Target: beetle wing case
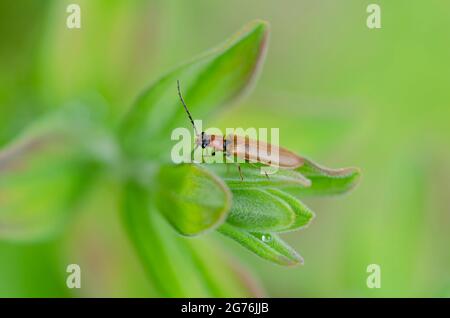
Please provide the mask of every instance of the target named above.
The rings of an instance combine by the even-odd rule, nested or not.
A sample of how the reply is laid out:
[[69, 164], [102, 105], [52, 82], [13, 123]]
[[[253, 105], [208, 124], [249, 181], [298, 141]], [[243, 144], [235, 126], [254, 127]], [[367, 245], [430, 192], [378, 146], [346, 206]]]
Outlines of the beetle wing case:
[[281, 147], [245, 137], [234, 135], [228, 135], [227, 140], [231, 141], [226, 150], [232, 155], [242, 158], [251, 162], [256, 162], [287, 169], [294, 169], [303, 165], [305, 163], [303, 158], [288, 150]]

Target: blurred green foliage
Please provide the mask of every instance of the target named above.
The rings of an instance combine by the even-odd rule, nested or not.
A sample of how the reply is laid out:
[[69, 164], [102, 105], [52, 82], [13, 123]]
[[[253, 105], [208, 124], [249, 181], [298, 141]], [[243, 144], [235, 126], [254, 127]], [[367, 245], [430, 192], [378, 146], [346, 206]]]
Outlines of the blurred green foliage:
[[[290, 245], [300, 248], [307, 262], [301, 268], [285, 268], [263, 262], [216, 234], [188, 241], [171, 232], [165, 240], [185, 240], [177, 254], [180, 261], [168, 270], [185, 269], [176, 279], [184, 279], [198, 270], [222, 278], [221, 283], [211, 279], [201, 283], [197, 276], [193, 276], [192, 290], [174, 290], [180, 295], [245, 295], [248, 290], [261, 295], [260, 287], [240, 266], [250, 268], [270, 296], [450, 296], [450, 254], [448, 247], [450, 218], [448, 188], [450, 177], [448, 89], [449, 75], [448, 15], [450, 4], [444, 1], [376, 1], [382, 7], [382, 30], [368, 30], [365, 24], [367, 1], [271, 1], [249, 0], [245, 5], [236, 0], [217, 3], [205, 0], [188, 1], [85, 1], [78, 1], [82, 8], [82, 30], [68, 30], [65, 26], [67, 1], [25, 1], [0, 3], [0, 145], [4, 145], [44, 112], [74, 103], [103, 108], [105, 125], [114, 125], [133, 102], [140, 91], [166, 70], [210, 47], [252, 18], [260, 18], [271, 22], [272, 37], [264, 71], [254, 93], [234, 107], [216, 113], [206, 124], [221, 127], [280, 127], [282, 145], [332, 166], [357, 165], [365, 172], [361, 185], [351, 196], [327, 201], [308, 199], [307, 204], [318, 212], [312, 228], [287, 235]], [[0, 296], [161, 296], [156, 286], [148, 286], [144, 273], [122, 230], [119, 218], [118, 188], [114, 180], [105, 178], [93, 185], [94, 191], [77, 206], [77, 216], [60, 237], [50, 242], [30, 244], [0, 241]], [[82, 290], [68, 290], [65, 286], [65, 268], [68, 263], [77, 263], [84, 269]], [[366, 287], [366, 267], [371, 263], [381, 264], [383, 288], [372, 291]], [[184, 263], [186, 249], [195, 249], [201, 257], [205, 251], [217, 254], [217, 258], [200, 261], [195, 257]], [[162, 220], [155, 220], [154, 228], [172, 231]], [[212, 241], [218, 250], [213, 249], [204, 241]], [[220, 265], [225, 262], [232, 263], [231, 269]], [[239, 282], [246, 282], [246, 287], [236, 288]], [[243, 279], [230, 279], [240, 272]]]

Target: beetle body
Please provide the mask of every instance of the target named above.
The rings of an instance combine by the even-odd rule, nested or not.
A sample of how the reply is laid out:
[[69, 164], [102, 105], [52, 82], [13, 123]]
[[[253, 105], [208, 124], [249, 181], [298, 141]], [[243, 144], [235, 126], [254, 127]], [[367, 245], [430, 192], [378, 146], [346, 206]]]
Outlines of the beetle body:
[[[298, 168], [304, 164], [304, 159], [300, 157], [288, 150], [277, 146], [260, 141], [254, 140], [247, 137], [233, 135], [223, 136], [206, 134], [203, 130], [200, 134], [198, 132], [193, 119], [182, 96], [179, 81], [177, 81], [178, 93], [179, 97], [193, 127], [196, 134], [195, 145], [203, 149], [208, 148], [212, 149], [213, 155], [218, 151], [222, 152], [227, 156], [235, 156], [251, 163], [260, 163], [271, 166], [275, 166], [279, 168], [290, 169]], [[242, 178], [240, 166], [238, 164], [238, 168]], [[272, 155], [277, 153], [277, 157]]]
[[[223, 136], [206, 134], [203, 132], [197, 135], [196, 141], [196, 145], [202, 147], [203, 149], [208, 148], [212, 149], [214, 154], [216, 150], [222, 152], [228, 156], [235, 156], [250, 162], [256, 163], [256, 162], [271, 166], [287, 169], [294, 169], [302, 166], [304, 162], [303, 158], [288, 150], [277, 146], [245, 137], [234, 135]], [[279, 154], [276, 156], [272, 155], [274, 154]]]

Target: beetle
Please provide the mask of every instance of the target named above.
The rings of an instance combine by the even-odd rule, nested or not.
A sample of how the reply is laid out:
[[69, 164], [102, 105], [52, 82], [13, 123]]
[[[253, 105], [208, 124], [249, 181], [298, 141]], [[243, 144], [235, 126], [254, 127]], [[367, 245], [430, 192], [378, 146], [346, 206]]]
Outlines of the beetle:
[[[223, 152], [226, 157], [234, 156], [243, 159], [247, 162], [260, 163], [270, 166], [274, 166], [283, 169], [294, 169], [303, 165], [305, 160], [301, 157], [290, 151], [284, 148], [257, 140], [251, 139], [247, 136], [244, 137], [232, 134], [227, 136], [223, 136], [212, 134], [206, 134], [203, 130], [200, 134], [195, 125], [194, 121], [181, 93], [180, 84], [179, 80], [177, 80], [178, 95], [192, 125], [196, 135], [195, 142], [195, 149], [200, 146], [202, 149], [211, 148], [213, 157], [216, 151]], [[272, 153], [278, 151], [278, 160], [273, 160]], [[242, 181], [243, 179], [241, 168], [238, 163], [238, 169]], [[267, 173], [265, 172], [266, 176], [268, 177]]]

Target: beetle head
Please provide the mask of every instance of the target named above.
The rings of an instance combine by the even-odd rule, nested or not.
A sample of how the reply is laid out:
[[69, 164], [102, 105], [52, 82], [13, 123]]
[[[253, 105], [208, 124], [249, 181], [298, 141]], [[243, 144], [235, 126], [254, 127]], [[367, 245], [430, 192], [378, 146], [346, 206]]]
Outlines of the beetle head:
[[206, 132], [202, 132], [202, 133], [197, 135], [196, 137], [195, 144], [202, 147], [203, 148], [205, 148], [209, 146], [211, 139], [210, 135], [206, 134], [204, 133]]

